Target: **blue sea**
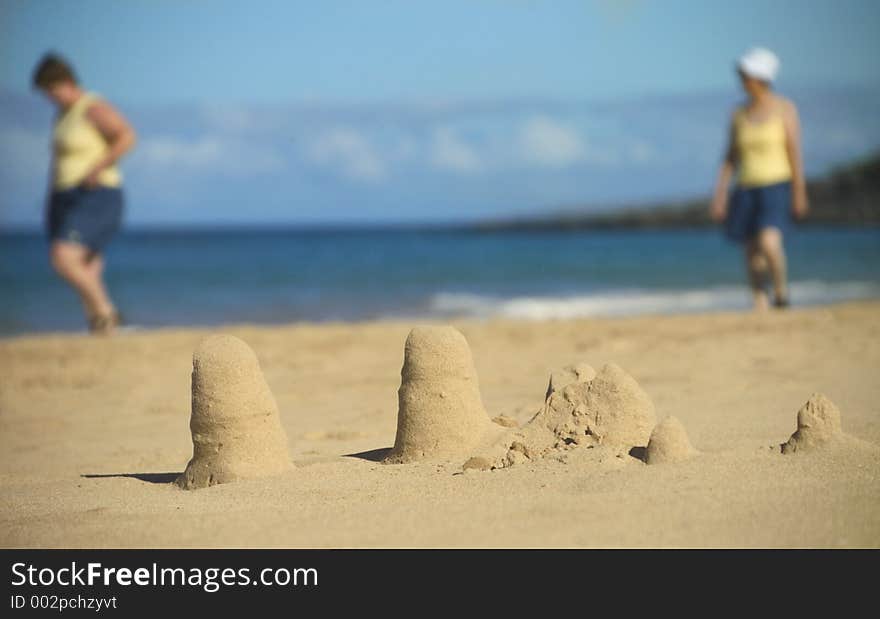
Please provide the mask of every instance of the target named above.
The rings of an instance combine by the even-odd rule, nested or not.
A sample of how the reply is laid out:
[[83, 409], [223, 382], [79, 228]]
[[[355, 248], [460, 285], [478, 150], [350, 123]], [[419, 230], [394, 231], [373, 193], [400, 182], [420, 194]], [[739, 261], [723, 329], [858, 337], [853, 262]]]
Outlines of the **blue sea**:
[[[468, 317], [534, 319], [680, 313], [714, 310], [745, 310], [750, 306], [740, 249], [724, 240], [717, 230], [532, 232], [479, 232], [464, 230], [241, 230], [203, 231], [125, 231], [109, 247], [107, 279], [112, 294], [128, 323], [143, 328], [232, 323], [272, 323]], [[798, 228], [787, 240], [793, 305], [802, 306], [880, 297], [880, 229]], [[77, 296], [53, 274], [48, 263], [44, 238], [34, 234], [0, 234], [0, 335], [50, 331], [83, 331], [85, 326]]]

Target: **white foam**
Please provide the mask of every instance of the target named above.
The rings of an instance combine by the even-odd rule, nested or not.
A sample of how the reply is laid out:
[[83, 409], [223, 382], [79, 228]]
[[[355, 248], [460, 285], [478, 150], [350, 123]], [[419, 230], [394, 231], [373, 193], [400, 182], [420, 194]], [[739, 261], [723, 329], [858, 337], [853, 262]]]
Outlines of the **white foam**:
[[[450, 292], [438, 293], [431, 298], [429, 310], [433, 315], [471, 317], [501, 317], [536, 320], [602, 316], [612, 316], [650, 314], [670, 314], [725, 310], [749, 309], [750, 305], [749, 291], [743, 286], [720, 286], [706, 289], [658, 290], [630, 289], [561, 296], [523, 296], [507, 297]], [[842, 301], [880, 297], [880, 283], [868, 282], [837, 282], [803, 281], [790, 284], [790, 295], [794, 306], [815, 305]]]

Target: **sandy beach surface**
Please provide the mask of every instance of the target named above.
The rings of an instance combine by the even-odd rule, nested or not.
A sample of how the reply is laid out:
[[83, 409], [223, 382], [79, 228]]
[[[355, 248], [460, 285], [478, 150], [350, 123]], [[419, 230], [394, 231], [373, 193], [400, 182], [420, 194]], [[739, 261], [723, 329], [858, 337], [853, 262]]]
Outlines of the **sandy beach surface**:
[[[378, 460], [394, 442], [403, 347], [412, 324], [403, 322], [175, 329], [134, 332], [104, 339], [78, 335], [42, 335], [0, 339], [0, 547], [186, 547], [880, 547], [880, 301], [759, 314], [724, 314], [553, 321], [456, 321], [471, 346], [486, 410], [525, 423], [541, 408], [551, 371], [582, 361], [597, 368], [612, 360], [633, 376], [654, 402], [659, 420], [672, 414], [682, 422], [700, 455], [680, 464], [647, 465], [634, 457], [597, 457], [586, 447], [564, 461], [551, 458], [491, 471], [462, 470], [462, 462], [383, 464]], [[193, 455], [189, 427], [192, 353], [204, 336], [217, 331], [239, 336], [254, 349], [278, 405], [296, 468], [276, 476], [185, 491], [171, 483]], [[778, 447], [795, 431], [797, 411], [815, 391], [823, 393], [840, 408], [845, 439], [811, 452], [782, 455]]]

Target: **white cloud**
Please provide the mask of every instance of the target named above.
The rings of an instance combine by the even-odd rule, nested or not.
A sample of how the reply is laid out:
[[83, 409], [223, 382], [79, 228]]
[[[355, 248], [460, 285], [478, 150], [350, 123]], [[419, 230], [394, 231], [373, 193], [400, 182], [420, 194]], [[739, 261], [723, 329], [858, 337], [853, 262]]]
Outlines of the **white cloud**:
[[435, 130], [431, 146], [430, 161], [436, 167], [460, 172], [469, 173], [479, 171], [483, 166], [481, 159], [474, 149], [460, 139], [452, 128], [442, 127]]
[[354, 180], [370, 182], [377, 182], [384, 179], [387, 175], [386, 165], [371, 143], [358, 131], [343, 127], [329, 130], [321, 135], [310, 144], [307, 155], [312, 163], [339, 167], [345, 176]]
[[522, 125], [519, 135], [520, 153], [524, 161], [537, 165], [552, 167], [565, 167], [573, 164], [583, 159], [586, 154], [586, 150], [576, 130], [558, 123], [546, 117], [537, 116], [529, 119]]
[[223, 132], [234, 132], [243, 133], [257, 128], [259, 124], [257, 120], [254, 112], [242, 106], [226, 105], [221, 106], [215, 105], [205, 105], [201, 110], [201, 114], [206, 123], [211, 127]]
[[136, 160], [151, 166], [181, 168], [192, 170], [212, 170], [235, 176], [247, 176], [276, 171], [283, 167], [284, 161], [276, 152], [268, 148], [258, 148], [246, 141], [226, 138], [218, 136], [207, 136], [190, 141], [167, 136], [157, 136], [143, 139], [135, 151]]
[[204, 138], [190, 142], [166, 136], [145, 139], [140, 145], [139, 149], [143, 156], [149, 163], [166, 166], [201, 167], [214, 165], [222, 160], [223, 150], [220, 141], [216, 138]]

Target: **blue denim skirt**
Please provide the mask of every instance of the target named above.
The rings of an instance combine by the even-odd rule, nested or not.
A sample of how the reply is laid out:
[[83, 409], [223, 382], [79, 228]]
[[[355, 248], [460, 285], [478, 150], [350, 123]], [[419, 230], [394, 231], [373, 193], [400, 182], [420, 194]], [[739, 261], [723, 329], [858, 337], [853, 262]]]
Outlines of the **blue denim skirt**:
[[778, 229], [784, 234], [788, 231], [791, 221], [791, 183], [787, 181], [771, 185], [749, 188], [736, 188], [731, 196], [730, 206], [725, 224], [725, 231], [728, 238], [737, 242], [742, 242], [755, 238], [762, 229], [773, 227]]
[[121, 226], [124, 203], [123, 191], [119, 188], [103, 187], [94, 188], [77, 187], [66, 190], [53, 192], [50, 196], [46, 224], [49, 241], [67, 241], [79, 243], [86, 246], [94, 252], [101, 252]]

